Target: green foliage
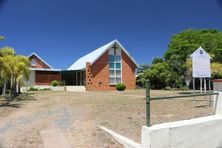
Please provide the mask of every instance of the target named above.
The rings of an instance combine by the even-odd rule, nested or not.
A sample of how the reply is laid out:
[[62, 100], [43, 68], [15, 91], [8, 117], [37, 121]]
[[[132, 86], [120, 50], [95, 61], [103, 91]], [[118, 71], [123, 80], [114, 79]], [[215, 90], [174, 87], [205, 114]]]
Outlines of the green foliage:
[[163, 61], [163, 58], [157, 57], [153, 59], [152, 64], [163, 63], [164, 59]]
[[11, 98], [13, 99], [15, 94], [16, 95], [18, 94], [20, 90], [16, 91], [16, 85], [19, 87], [22, 82], [23, 78], [24, 78], [28, 79], [29, 75], [29, 71], [28, 67], [29, 63], [29, 58], [26, 57], [21, 55], [16, 55], [14, 49], [10, 47], [2, 47], [0, 51], [0, 77], [5, 83], [5, 81], [9, 81], [10, 82], [10, 86]]
[[60, 86], [64, 86], [64, 82], [60, 82], [56, 80], [53, 80], [51, 83], [51, 84], [53, 87]]
[[59, 82], [59, 86], [64, 86], [64, 82]]
[[116, 89], [119, 91], [124, 91], [126, 87], [124, 84], [120, 83], [119, 82], [116, 86]]
[[0, 41], [6, 39], [2, 36], [0, 36]]
[[1, 57], [6, 56], [10, 56], [8, 55], [14, 56], [15, 54], [15, 52], [13, 48], [8, 46], [5, 46], [1, 48], [0, 51], [0, 55]]
[[38, 88], [32, 87], [30, 87], [28, 91], [38, 91]]
[[197, 48], [201, 46], [202, 47], [212, 56], [212, 62], [222, 62], [222, 32], [215, 30], [195, 30], [189, 29], [177, 34], [172, 36], [170, 42], [168, 46], [168, 50], [165, 52], [164, 57], [167, 61], [170, 60], [170, 61], [175, 60], [175, 54], [177, 57], [176, 61], [177, 60], [183, 64], [186, 60], [188, 56], [194, 52]]
[[55, 87], [55, 86], [59, 86], [59, 82], [57, 80], [53, 80], [52, 82], [51, 80], [51, 85]]
[[180, 87], [180, 90], [186, 91], [189, 90], [189, 87], [185, 85], [184, 85]]
[[145, 84], [145, 80], [148, 79], [151, 81], [151, 86], [152, 88], [156, 88], [159, 89], [164, 88], [170, 83], [171, 73], [169, 70], [169, 68], [167, 64], [168, 63], [155, 63], [157, 64], [152, 64], [150, 68], [143, 71], [143, 73], [139, 74], [137, 78], [137, 82], [143, 83], [142, 84], [143, 87]]
[[52, 89], [49, 88], [41, 88], [43, 89], [39, 89], [39, 91], [48, 91]]
[[172, 36], [168, 45], [168, 50], [164, 53], [163, 58], [155, 58], [149, 68], [139, 71], [137, 78], [137, 84], [144, 87], [145, 80], [150, 79], [153, 88], [161, 89], [169, 86], [173, 88], [187, 89], [186, 83], [191, 81], [192, 68], [192, 64], [190, 60], [189, 61], [189, 56], [200, 46], [204, 48], [208, 52], [212, 58], [211, 62], [212, 62], [211, 66], [212, 72], [212, 78], [222, 78], [222, 32], [215, 30], [208, 30], [204, 29], [200, 30], [196, 30], [188, 29]]
[[215, 63], [217, 62], [211, 64], [211, 73], [212, 77], [216, 79], [221, 78], [222, 78], [222, 63]]

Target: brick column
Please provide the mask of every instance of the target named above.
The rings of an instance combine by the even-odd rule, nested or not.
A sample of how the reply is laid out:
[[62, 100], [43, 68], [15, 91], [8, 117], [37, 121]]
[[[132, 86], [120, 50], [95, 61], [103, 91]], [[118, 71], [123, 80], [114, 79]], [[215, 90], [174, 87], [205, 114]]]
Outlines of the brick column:
[[90, 62], [86, 62], [86, 72], [85, 70], [86, 76], [86, 90], [90, 90], [92, 86], [92, 78], [93, 80], [92, 76], [90, 64]]

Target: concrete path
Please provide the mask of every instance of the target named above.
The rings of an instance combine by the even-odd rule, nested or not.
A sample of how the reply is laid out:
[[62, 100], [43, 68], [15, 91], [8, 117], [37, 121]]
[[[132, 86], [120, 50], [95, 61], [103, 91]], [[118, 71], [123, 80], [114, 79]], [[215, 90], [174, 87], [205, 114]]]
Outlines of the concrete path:
[[55, 129], [50, 129], [52, 130], [44, 130], [40, 132], [43, 142], [44, 148], [71, 148], [71, 147], [67, 141], [63, 133]]

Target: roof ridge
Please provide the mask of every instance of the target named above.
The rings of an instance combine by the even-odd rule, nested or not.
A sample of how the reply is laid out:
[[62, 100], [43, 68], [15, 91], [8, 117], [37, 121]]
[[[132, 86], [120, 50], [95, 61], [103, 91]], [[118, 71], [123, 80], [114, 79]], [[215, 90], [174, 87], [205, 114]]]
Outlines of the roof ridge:
[[37, 54], [34, 52], [33, 52], [27, 57], [32, 57], [30, 56], [34, 55], [38, 58], [48, 66], [52, 69], [54, 68], [44, 60]]
[[139, 66], [136, 62], [132, 57], [121, 44], [117, 39], [114, 40], [100, 47], [89, 53], [84, 56], [83, 56], [75, 61], [68, 69], [69, 70], [76, 70], [85, 69], [86, 63], [86, 62], [90, 62], [92, 64], [100, 58], [113, 44], [117, 43], [120, 47], [129, 57], [136, 65], [138, 68]]

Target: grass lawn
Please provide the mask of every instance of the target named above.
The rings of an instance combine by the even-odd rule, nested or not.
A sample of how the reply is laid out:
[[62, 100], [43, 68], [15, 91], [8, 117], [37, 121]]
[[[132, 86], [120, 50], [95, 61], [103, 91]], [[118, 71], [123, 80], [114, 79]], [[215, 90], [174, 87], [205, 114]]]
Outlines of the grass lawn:
[[[72, 147], [122, 147], [97, 127], [102, 125], [120, 134], [140, 143], [141, 126], [145, 125], [145, 89], [120, 92], [81, 92], [50, 92], [52, 91], [32, 92], [20, 95], [13, 101], [6, 101], [2, 98], [0, 98], [0, 147], [43, 147], [40, 131], [47, 129], [56, 129], [61, 130]], [[203, 98], [197, 98], [195, 109], [193, 106], [192, 98], [182, 99], [160, 100], [151, 102], [151, 123], [154, 124], [203, 116], [212, 114], [212, 108], [208, 106], [208, 102]], [[178, 94], [179, 92], [154, 90], [150, 92], [152, 96], [166, 96]]]

